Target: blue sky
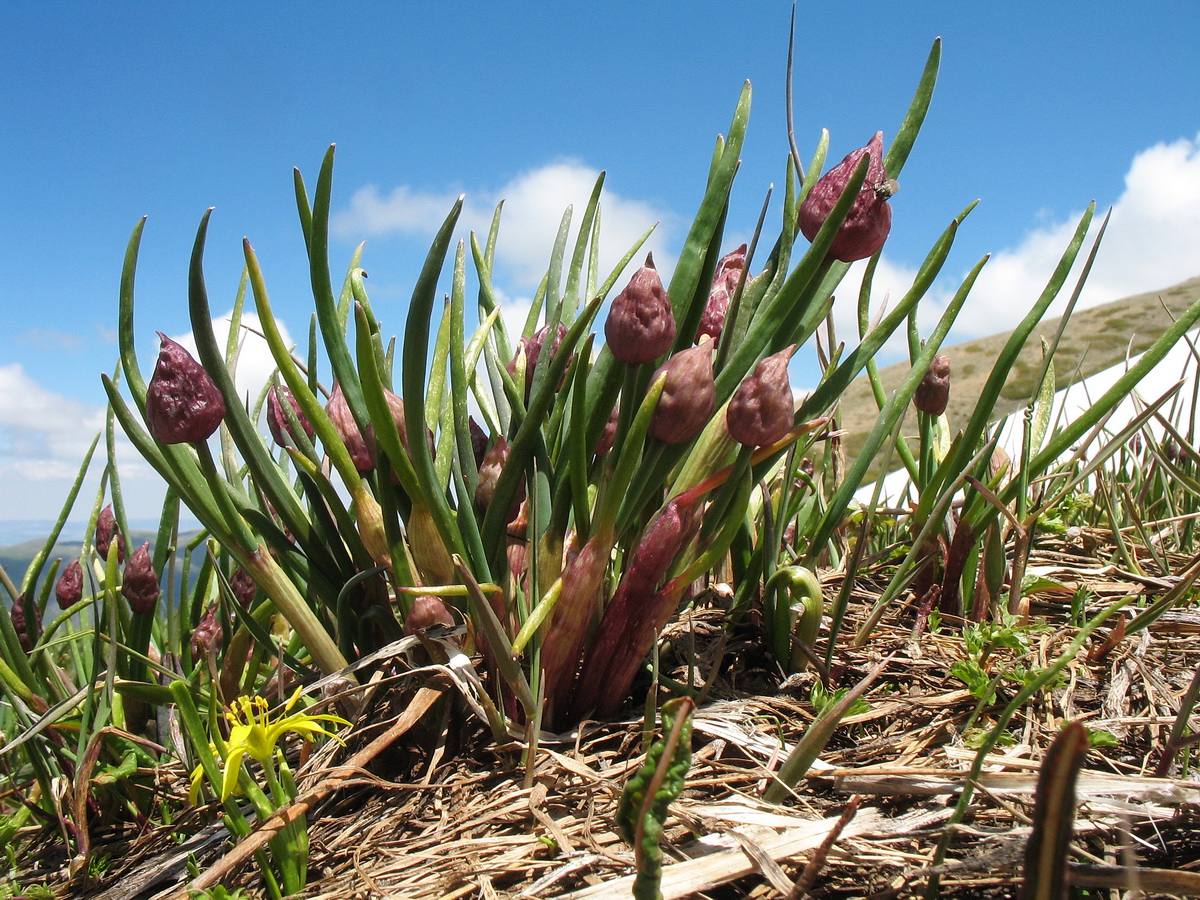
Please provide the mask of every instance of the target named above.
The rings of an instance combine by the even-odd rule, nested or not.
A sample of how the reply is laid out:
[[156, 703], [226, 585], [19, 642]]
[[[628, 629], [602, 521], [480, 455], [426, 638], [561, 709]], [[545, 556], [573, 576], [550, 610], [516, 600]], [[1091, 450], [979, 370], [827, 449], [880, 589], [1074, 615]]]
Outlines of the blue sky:
[[[727, 125], [743, 79], [754, 83], [754, 104], [729, 221], [730, 241], [750, 232], [767, 185], [780, 182], [786, 149], [783, 91], [789, 5], [783, 2], [648, 4], [451, 3], [425, 6], [367, 3], [9, 4], [0, 18], [4, 176], [0, 181], [0, 485], [0, 519], [51, 518], [103, 409], [99, 373], [115, 366], [116, 286], [126, 240], [139, 217], [148, 216], [138, 275], [137, 337], [143, 367], [153, 364], [155, 330], [186, 336], [185, 278], [188, 254], [201, 212], [214, 205], [206, 272], [215, 313], [230, 308], [241, 267], [241, 237], [248, 236], [259, 254], [277, 314], [302, 335], [311, 309], [290, 173], [297, 165], [313, 184], [325, 147], [336, 141], [334, 271], [343, 268], [358, 240], [368, 240], [363, 263], [383, 323], [400, 329], [405, 300], [431, 235], [455, 194], [467, 193], [466, 225], [480, 227], [498, 199], [508, 198], [507, 230], [501, 229], [500, 287], [516, 308], [531, 294], [562, 208], [579, 202], [599, 169], [608, 171], [604, 221], [612, 250], [657, 220], [656, 254], [669, 264], [699, 200], [714, 138]], [[1118, 210], [1087, 298], [1095, 303], [1200, 275], [1200, 4], [1188, 3], [1044, 3], [801, 4], [795, 77], [797, 141], [806, 160], [822, 128], [831, 131], [831, 164], [881, 129], [891, 141], [935, 35], [944, 39], [943, 66], [929, 119], [901, 180], [881, 274], [884, 287], [900, 291], [936, 236], [967, 202], [983, 200], [960, 234], [941, 297], [984, 252], [996, 253], [955, 335], [961, 338], [1007, 328], [1032, 300], [1088, 201]], [[153, 492], [129, 458], [133, 515], [154, 515]], [[814, 377], [799, 362], [796, 380]]]

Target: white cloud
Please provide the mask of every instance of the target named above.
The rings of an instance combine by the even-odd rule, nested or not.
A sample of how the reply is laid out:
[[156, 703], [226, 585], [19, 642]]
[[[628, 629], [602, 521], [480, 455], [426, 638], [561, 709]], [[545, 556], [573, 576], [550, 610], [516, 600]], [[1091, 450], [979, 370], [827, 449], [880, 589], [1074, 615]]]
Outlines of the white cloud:
[[[105, 407], [86, 404], [50, 391], [30, 377], [19, 364], [0, 365], [0, 484], [4, 485], [4, 505], [0, 518], [51, 520], [56, 518], [80, 469], [90, 442], [104, 430]], [[163, 492], [162, 484], [151, 468], [143, 463], [118, 429], [116, 447], [121, 482], [130, 514], [138, 518], [157, 515]], [[86, 518], [104, 465], [103, 442], [95, 453], [74, 511], [74, 518]]]
[[20, 364], [0, 365], [0, 456], [28, 460], [74, 460], [77, 466], [93, 436], [104, 428], [104, 410], [64, 397], [46, 389], [31, 378]]
[[[18, 363], [0, 366], [0, 484], [4, 484], [5, 509], [0, 510], [0, 519], [11, 518], [50, 520], [56, 517], [80, 468], [91, 440], [104, 429], [106, 409], [57, 394], [33, 380]], [[157, 473], [143, 461], [118, 427], [116, 435], [116, 452], [126, 508], [131, 519], [148, 519], [158, 517], [165, 487]], [[244, 313], [242, 345], [237, 362], [235, 381], [240, 394], [254, 403], [276, 366], [264, 339], [257, 334], [261, 327], [257, 315]], [[97, 449], [72, 517], [86, 518], [105, 462], [103, 442]], [[217, 342], [225, 344], [232, 316], [227, 313], [213, 321]], [[173, 338], [195, 355], [195, 340], [190, 332]], [[278, 323], [285, 342], [292, 343], [285, 325]], [[157, 359], [157, 340], [152, 357]]]
[[[1200, 274], [1200, 137], [1157, 144], [1137, 154], [1130, 165], [1122, 194], [1112, 205], [1112, 217], [1079, 302], [1080, 307], [1094, 306], [1134, 294], [1164, 288]], [[1041, 293], [1083, 214], [1080, 210], [1029, 231], [1016, 246], [994, 253], [982, 272], [956, 322], [951, 340], [961, 340], [1012, 329]], [[873, 296], [877, 306], [887, 293], [894, 303], [911, 285], [916, 269], [891, 262], [885, 253], [874, 281]], [[931, 330], [958, 286], [964, 271], [954, 280], [943, 277], [921, 302], [919, 317], [922, 334]], [[841, 336], [853, 335], [854, 305], [862, 270], [861, 264], [843, 281], [835, 314]], [[1092, 228], [1076, 266], [1050, 313], [1056, 315], [1063, 310], [1107, 208], [1099, 204]], [[898, 351], [903, 345], [894, 340], [888, 349]]]
[[[461, 232], [474, 231], [484, 241], [497, 203], [504, 203], [496, 249], [497, 266], [511, 290], [529, 292], [537, 286], [548, 266], [551, 250], [566, 206], [574, 207], [567, 253], [571, 253], [578, 227], [599, 172], [577, 160], [565, 159], [520, 173], [497, 189], [467, 193], [460, 221]], [[335, 232], [351, 239], [392, 234], [430, 236], [435, 232], [455, 200], [457, 193], [418, 190], [404, 184], [384, 194], [377, 185], [366, 185], [354, 194], [347, 209], [337, 214], [332, 222]], [[599, 277], [602, 281], [628, 249], [650, 226], [660, 223], [644, 248], [654, 252], [661, 270], [670, 271], [674, 262], [667, 252], [676, 216], [643, 201], [627, 198], [606, 188], [601, 196], [600, 260]]]

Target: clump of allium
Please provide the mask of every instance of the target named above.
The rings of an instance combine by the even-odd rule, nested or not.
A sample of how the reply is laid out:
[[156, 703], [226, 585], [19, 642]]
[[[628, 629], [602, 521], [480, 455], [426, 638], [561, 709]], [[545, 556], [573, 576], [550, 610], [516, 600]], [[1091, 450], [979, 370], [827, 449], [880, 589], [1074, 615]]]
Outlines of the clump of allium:
[[650, 421], [649, 432], [655, 438], [669, 444], [679, 444], [690, 440], [700, 433], [711, 418], [715, 407], [715, 388], [712, 358], [713, 342], [705, 336], [699, 345], [677, 353], [665, 362], [654, 375], [652, 382], [665, 373], [665, 381], [660, 399]]
[[148, 430], [155, 439], [164, 444], [193, 443], [206, 440], [217, 430], [225, 415], [224, 400], [206, 370], [180, 345], [159, 332], [160, 352], [154, 372], [147, 386], [145, 417]]
[[949, 404], [951, 365], [949, 356], [939, 354], [934, 357], [930, 364], [929, 368], [914, 392], [913, 399], [914, 406], [920, 411], [933, 416], [941, 416]]
[[793, 344], [788, 347], [759, 361], [751, 375], [744, 379], [731, 399], [726, 410], [726, 423], [730, 436], [743, 445], [756, 447], [770, 445], [782, 439], [794, 425], [795, 407], [787, 372], [788, 363], [797, 346]]
[[814, 239], [848, 184], [864, 154], [871, 154], [866, 177], [858, 194], [827, 252], [835, 260], [851, 262], [872, 256], [882, 247], [890, 231], [892, 212], [888, 200], [898, 189], [896, 182], [888, 178], [883, 161], [882, 132], [877, 132], [866, 146], [853, 151], [814, 184], [801, 206], [799, 217], [800, 230], [810, 241]]
[[676, 325], [667, 293], [649, 255], [644, 266], [638, 270], [623, 291], [613, 300], [605, 325], [605, 334], [609, 349], [618, 361], [633, 365], [651, 362], [668, 352], [675, 340]]

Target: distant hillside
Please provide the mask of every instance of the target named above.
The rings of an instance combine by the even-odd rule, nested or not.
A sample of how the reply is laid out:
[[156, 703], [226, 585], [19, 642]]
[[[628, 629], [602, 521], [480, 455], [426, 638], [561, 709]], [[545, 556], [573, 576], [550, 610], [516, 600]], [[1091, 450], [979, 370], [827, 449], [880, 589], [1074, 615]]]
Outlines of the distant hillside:
[[[0, 547], [0, 564], [18, 587], [29, 565], [44, 543], [45, 537], [9, 546]], [[78, 558], [82, 541], [58, 541], [46, 562], [47, 569], [54, 559], [61, 557], [64, 565], [71, 560]], [[135, 549], [147, 541], [153, 541], [157, 533], [150, 531], [132, 530], [126, 546]], [[180, 536], [180, 545], [184, 544], [191, 536]]]
[[[1070, 319], [1055, 356], [1056, 390], [1120, 363], [1128, 356], [1142, 352], [1172, 323], [1173, 319], [1200, 296], [1200, 276], [1174, 286], [1074, 312]], [[951, 394], [947, 413], [952, 431], [964, 425], [974, 410], [990, 370], [1011, 331], [941, 348], [951, 358]], [[993, 422], [1017, 410], [1029, 400], [1042, 364], [1041, 338], [1052, 339], [1061, 319], [1043, 321], [1027, 342], [992, 414]], [[846, 455], [854, 456], [875, 421], [878, 410], [866, 376], [856, 379], [843, 396], [838, 423], [847, 433]], [[908, 362], [891, 365], [880, 372], [886, 393], [897, 389], [910, 370]]]

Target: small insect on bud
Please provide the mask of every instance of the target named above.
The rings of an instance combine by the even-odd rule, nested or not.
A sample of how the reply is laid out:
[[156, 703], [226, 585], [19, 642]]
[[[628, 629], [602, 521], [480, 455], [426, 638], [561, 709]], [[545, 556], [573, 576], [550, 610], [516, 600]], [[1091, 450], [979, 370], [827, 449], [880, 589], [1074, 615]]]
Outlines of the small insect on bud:
[[154, 372], [147, 387], [145, 414], [147, 428], [154, 438], [163, 444], [192, 443], [207, 440], [218, 428], [226, 414], [224, 400], [206, 370], [180, 345], [159, 332], [160, 352]]
[[269, 431], [276, 444], [282, 447], [296, 446], [295, 432], [283, 406], [284, 399], [290, 405], [301, 428], [310, 440], [314, 434], [314, 429], [300, 408], [295, 398], [287, 388], [272, 386], [267, 398], [267, 423]]
[[77, 558], [68, 564], [59, 578], [55, 588], [56, 599], [60, 608], [66, 609], [81, 601], [82, 596], [83, 579], [81, 564]]
[[148, 541], [131, 555], [125, 566], [122, 585], [122, 592], [134, 613], [143, 615], [151, 613], [161, 592], [158, 583], [158, 577], [154, 570], [150, 554], [150, 545]]
[[124, 537], [116, 522], [112, 506], [110, 503], [102, 509], [97, 520], [96, 531], [96, 550], [106, 558], [112, 541], [115, 535], [117, 542], [117, 563], [123, 563], [125, 558], [126, 546]]
[[851, 262], [872, 256], [882, 247], [890, 231], [892, 211], [888, 200], [898, 189], [896, 182], [888, 178], [883, 161], [882, 132], [877, 132], [866, 146], [853, 151], [814, 184], [801, 206], [799, 217], [800, 230], [810, 241], [814, 239], [848, 184], [864, 154], [870, 155], [866, 178], [827, 252], [835, 260]]
[[797, 346], [794, 344], [761, 360], [756, 366], [752, 374], [742, 381], [728, 405], [726, 413], [726, 423], [730, 436], [743, 445], [755, 447], [770, 445], [782, 439], [794, 425], [795, 407], [787, 372], [788, 363]]
[[373, 468], [375, 460], [373, 434], [370, 442], [360, 429], [343, 394], [339, 383], [335, 381], [332, 393], [325, 409], [330, 420], [345, 446], [356, 469], [360, 472], [367, 472]]
[[940, 416], [945, 412], [949, 399], [951, 366], [949, 356], [937, 354], [931, 362], [929, 368], [914, 392], [913, 405], [920, 411], [933, 416]]
[[747, 248], [746, 243], [742, 245], [722, 258], [717, 265], [711, 290], [699, 324], [696, 340], [699, 341], [702, 335], [707, 335], [717, 342], [724, 327], [729, 306], [745, 267]]
[[667, 444], [679, 444], [690, 440], [700, 433], [711, 418], [715, 407], [715, 389], [712, 359], [713, 343], [706, 335], [699, 345], [677, 353], [665, 362], [655, 373], [652, 382], [664, 373], [666, 377], [661, 396], [650, 422], [649, 434]]
[[676, 327], [669, 297], [655, 268], [651, 254], [625, 288], [613, 301], [605, 325], [605, 335], [610, 351], [617, 360], [626, 364], [635, 365], [654, 361], [667, 352], [675, 341]]

